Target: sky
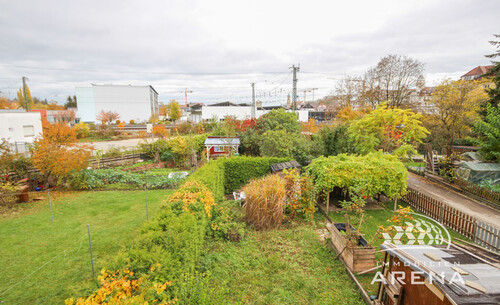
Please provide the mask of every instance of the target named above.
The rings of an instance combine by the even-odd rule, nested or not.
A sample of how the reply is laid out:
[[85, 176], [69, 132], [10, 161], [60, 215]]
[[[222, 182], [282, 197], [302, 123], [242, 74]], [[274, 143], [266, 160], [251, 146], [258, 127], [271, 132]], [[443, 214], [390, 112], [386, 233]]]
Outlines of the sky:
[[68, 95], [75, 95], [75, 87], [96, 84], [152, 85], [159, 94], [159, 101], [166, 103], [173, 98], [184, 103], [186, 88], [189, 102], [211, 103], [224, 101], [251, 102], [251, 83], [255, 83], [257, 99], [269, 104], [284, 103], [292, 88], [291, 65], [301, 65], [298, 74], [298, 96], [309, 101], [319, 98], [332, 93], [338, 80], [346, 75], [361, 75], [386, 55], [393, 54], [411, 57], [425, 63], [426, 85], [435, 85], [445, 78], [456, 79], [478, 65], [489, 65], [491, 60], [483, 56], [496, 51], [488, 42], [494, 39], [493, 34], [500, 34], [500, 0], [467, 1], [461, 0], [438, 1], [434, 0], [306, 1], [168, 0], [161, 1], [99, 0], [71, 1], [1, 0], [0, 8], [0, 95], [13, 99], [22, 84], [21, 77], [28, 76], [28, 85], [33, 96], [63, 103]]

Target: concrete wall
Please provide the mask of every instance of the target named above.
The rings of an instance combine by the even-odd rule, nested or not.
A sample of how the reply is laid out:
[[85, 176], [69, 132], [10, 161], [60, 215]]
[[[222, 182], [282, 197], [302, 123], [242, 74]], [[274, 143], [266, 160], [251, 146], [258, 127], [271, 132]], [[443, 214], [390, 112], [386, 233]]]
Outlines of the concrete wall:
[[27, 113], [25, 112], [19, 113], [18, 111], [14, 113], [0, 113], [0, 138], [5, 138], [9, 142], [13, 144], [17, 142], [30, 143], [34, 141], [35, 137], [43, 132], [42, 127], [41, 118], [41, 114], [38, 112], [31, 112]]
[[128, 122], [133, 119], [136, 122], [145, 122], [154, 114], [158, 114], [158, 94], [149, 86], [106, 85], [92, 85], [92, 88], [77, 88], [78, 113], [82, 121], [87, 122], [96, 122], [96, 117], [102, 110], [107, 111], [113, 111], [120, 114], [120, 120]]

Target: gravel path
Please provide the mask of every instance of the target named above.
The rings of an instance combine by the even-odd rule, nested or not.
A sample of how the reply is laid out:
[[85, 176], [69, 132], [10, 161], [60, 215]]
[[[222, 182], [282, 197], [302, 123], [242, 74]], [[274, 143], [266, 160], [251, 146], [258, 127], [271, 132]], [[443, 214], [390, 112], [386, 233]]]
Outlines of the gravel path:
[[494, 225], [500, 228], [500, 212], [494, 209], [482, 204], [459, 193], [450, 190], [434, 182], [409, 172], [408, 186], [426, 195], [430, 196], [463, 212]]

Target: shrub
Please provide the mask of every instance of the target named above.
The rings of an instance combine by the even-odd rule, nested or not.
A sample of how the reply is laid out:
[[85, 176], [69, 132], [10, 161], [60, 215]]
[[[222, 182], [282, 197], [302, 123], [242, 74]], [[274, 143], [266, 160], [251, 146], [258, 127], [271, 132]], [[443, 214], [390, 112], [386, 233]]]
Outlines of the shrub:
[[227, 160], [221, 159], [215, 160], [208, 163], [199, 168], [199, 169], [188, 178], [188, 181], [196, 181], [203, 184], [212, 192], [213, 196], [216, 201], [221, 201], [223, 198], [225, 193], [224, 190], [224, 180], [225, 182], [223, 162]]
[[223, 159], [224, 175], [224, 185], [225, 193], [229, 194], [247, 184], [252, 179], [259, 178], [271, 173], [271, 164], [289, 161], [291, 158], [261, 157], [250, 157], [240, 156], [238, 157], [232, 157], [227, 159]]
[[189, 181], [180, 187], [178, 191], [169, 197], [168, 201], [167, 201], [174, 211], [180, 212], [181, 211], [186, 211], [194, 215], [199, 219], [206, 217], [211, 218], [211, 210], [215, 203], [214, 198], [212, 194], [205, 185], [194, 181]]
[[285, 176], [287, 196], [287, 210], [292, 216], [299, 215], [303, 217], [311, 219], [316, 211], [316, 192], [313, 180], [309, 174], [305, 173], [301, 175], [297, 169], [292, 169], [290, 170], [284, 170], [283, 173]]
[[74, 126], [74, 129], [76, 133], [76, 137], [79, 139], [88, 137], [90, 134], [90, 129], [88, 125], [83, 122], [80, 122]]
[[269, 175], [260, 179], [251, 181], [250, 183], [243, 188], [246, 197], [245, 210], [245, 219], [247, 223], [253, 226], [257, 230], [264, 230], [274, 228], [280, 226], [282, 222], [284, 213], [286, 195], [285, 180], [278, 175]]

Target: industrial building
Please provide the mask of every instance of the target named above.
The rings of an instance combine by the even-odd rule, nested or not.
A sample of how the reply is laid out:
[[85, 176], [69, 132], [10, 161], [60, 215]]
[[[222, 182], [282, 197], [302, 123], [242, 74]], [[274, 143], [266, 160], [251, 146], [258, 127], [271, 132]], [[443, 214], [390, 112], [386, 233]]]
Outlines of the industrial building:
[[148, 121], [153, 115], [157, 116], [159, 113], [158, 98], [158, 94], [152, 86], [116, 85], [99, 85], [93, 84], [89, 87], [76, 87], [76, 93], [78, 104], [78, 115], [83, 122], [97, 122], [97, 117], [101, 111], [110, 111], [117, 112], [120, 116], [120, 120], [128, 122], [133, 119], [136, 123]]

